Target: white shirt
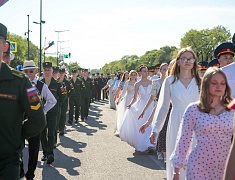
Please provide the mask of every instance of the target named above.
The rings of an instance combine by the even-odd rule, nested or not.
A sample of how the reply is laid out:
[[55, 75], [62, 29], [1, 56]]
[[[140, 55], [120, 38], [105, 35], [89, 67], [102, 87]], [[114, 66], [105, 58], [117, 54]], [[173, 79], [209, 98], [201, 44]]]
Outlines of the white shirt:
[[[42, 88], [41, 96], [46, 100], [46, 103], [44, 105], [44, 112], [45, 114], [52, 108], [56, 105], [57, 101], [54, 96], [51, 92], [46, 84], [44, 83], [43, 87]], [[35, 77], [32, 82], [33, 82], [36, 86], [38, 81]]]
[[150, 80], [156, 80], [160, 78], [158, 75], [155, 75], [151, 77], [149, 75], [148, 78]]
[[228, 65], [221, 68], [221, 69], [226, 75], [228, 82], [229, 85], [231, 89], [231, 94], [232, 98], [235, 98], [235, 73], [234, 75], [235, 67], [235, 63], [232, 63]]

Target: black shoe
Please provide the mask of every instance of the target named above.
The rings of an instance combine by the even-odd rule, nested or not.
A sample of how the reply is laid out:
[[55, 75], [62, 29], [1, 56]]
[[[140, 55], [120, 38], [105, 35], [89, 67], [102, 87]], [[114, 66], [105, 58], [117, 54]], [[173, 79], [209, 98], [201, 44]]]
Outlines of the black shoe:
[[75, 120], [76, 125], [78, 122], [78, 120]]
[[72, 125], [72, 120], [68, 120], [68, 124], [71, 125]]
[[53, 161], [54, 163], [54, 156], [53, 155], [49, 155], [47, 160], [47, 164], [52, 164]]
[[84, 121], [84, 118], [82, 116], [81, 120]]
[[60, 131], [59, 135], [62, 136], [64, 135], [64, 131]]
[[23, 178], [25, 175], [25, 173], [23, 172], [20, 173], [20, 178]]
[[47, 160], [47, 156], [46, 155], [42, 155], [44, 156], [41, 158], [41, 161], [46, 161]]

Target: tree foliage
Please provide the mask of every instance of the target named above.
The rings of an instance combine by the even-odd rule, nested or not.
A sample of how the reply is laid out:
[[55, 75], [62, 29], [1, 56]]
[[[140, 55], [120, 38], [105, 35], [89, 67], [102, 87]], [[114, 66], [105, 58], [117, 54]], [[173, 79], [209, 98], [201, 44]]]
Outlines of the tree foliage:
[[209, 61], [214, 58], [213, 57], [213, 53], [216, 47], [220, 44], [224, 42], [230, 41], [231, 37], [231, 35], [230, 31], [226, 28], [222, 26], [218, 26], [211, 29], [194, 30], [194, 29], [189, 30], [181, 39], [180, 47], [185, 47], [189, 46], [193, 49], [197, 56], [199, 61]]
[[175, 46], [165, 46], [158, 49], [160, 50], [156, 49], [149, 51], [148, 51], [143, 55], [139, 57], [136, 55], [127, 55], [123, 56], [120, 60], [111, 61], [110, 63], [106, 63], [102, 68], [102, 72], [107, 73], [115, 73], [119, 70], [122, 71], [135, 69], [136, 71], [141, 64], [148, 66], [153, 66], [157, 64], [165, 62], [169, 62], [173, 57], [174, 54], [177, 49]]

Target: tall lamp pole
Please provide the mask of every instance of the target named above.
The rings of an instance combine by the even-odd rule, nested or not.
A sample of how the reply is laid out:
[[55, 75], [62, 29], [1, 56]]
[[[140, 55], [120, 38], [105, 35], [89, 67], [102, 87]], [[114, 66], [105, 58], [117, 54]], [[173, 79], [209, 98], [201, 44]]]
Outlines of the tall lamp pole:
[[45, 21], [42, 20], [42, 0], [40, 0], [40, 22], [39, 23], [37, 22], [33, 22], [33, 23], [41, 25], [40, 26], [40, 42], [39, 57], [38, 65], [39, 67], [39, 75], [41, 72], [41, 66], [42, 52], [42, 24], [45, 24]]
[[59, 60], [58, 53], [58, 49], [59, 37], [59, 33], [62, 32], [68, 31], [70, 30], [66, 30], [60, 31], [56, 30], [54, 31], [58, 33], [57, 36], [57, 66], [59, 66]]
[[33, 32], [29, 30], [29, 15], [27, 15], [28, 19], [28, 30], [29, 31], [25, 32], [25, 37], [27, 33], [28, 38], [27, 36], [28, 48], [28, 54], [27, 55], [29, 61], [30, 57], [29, 59], [30, 56], [29, 53], [30, 55], [30, 43], [29, 36], [30, 32]]

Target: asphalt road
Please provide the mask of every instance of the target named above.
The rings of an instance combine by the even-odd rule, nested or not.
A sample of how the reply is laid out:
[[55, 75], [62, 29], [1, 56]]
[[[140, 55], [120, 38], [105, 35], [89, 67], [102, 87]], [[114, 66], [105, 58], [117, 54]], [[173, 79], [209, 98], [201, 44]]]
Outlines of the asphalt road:
[[[66, 125], [66, 132], [64, 136], [60, 136], [58, 146], [55, 150], [55, 162], [50, 166], [40, 160], [42, 156], [42, 152], [40, 149], [37, 168], [35, 175], [35, 180], [64, 180], [74, 180], [146, 180], [152, 179], [159, 180], [165, 179], [165, 168], [163, 163], [157, 160], [156, 154], [152, 155], [148, 155], [135, 152], [134, 148], [122, 141], [114, 135], [114, 130], [115, 110], [109, 109], [108, 102], [106, 101], [91, 103], [90, 111], [88, 119], [84, 122], [79, 121], [79, 124], [73, 124], [72, 126]], [[27, 145], [24, 151], [24, 167], [27, 171]]]

